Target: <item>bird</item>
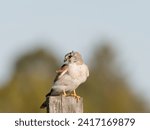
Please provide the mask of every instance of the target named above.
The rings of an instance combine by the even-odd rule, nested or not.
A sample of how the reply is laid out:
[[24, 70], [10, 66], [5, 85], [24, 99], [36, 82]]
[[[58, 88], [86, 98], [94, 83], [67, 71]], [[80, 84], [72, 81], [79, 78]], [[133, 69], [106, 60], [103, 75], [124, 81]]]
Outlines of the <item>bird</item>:
[[[87, 66], [84, 62], [82, 57], [80, 53], [72, 51], [68, 53], [64, 56], [64, 64], [57, 70], [56, 71], [57, 74], [54, 80], [54, 82], [50, 91], [46, 96], [46, 100], [50, 96], [58, 96], [60, 95], [67, 96], [69, 95], [75, 97], [77, 100], [77, 102], [80, 98], [81, 97], [77, 95], [76, 90], [79, 86], [80, 85], [86, 81], [89, 76], [89, 70]], [[41, 108], [43, 108], [47, 107], [48, 103], [48, 100], [47, 100], [41, 105], [40, 109]]]

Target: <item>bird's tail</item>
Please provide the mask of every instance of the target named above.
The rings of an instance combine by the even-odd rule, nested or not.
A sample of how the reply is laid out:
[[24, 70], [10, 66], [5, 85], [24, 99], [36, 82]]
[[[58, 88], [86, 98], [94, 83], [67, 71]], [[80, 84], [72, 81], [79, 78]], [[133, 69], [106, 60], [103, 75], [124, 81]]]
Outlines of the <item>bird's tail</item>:
[[52, 88], [51, 91], [46, 95], [46, 99], [42, 104], [40, 107], [42, 109], [46, 107], [48, 107], [49, 103], [49, 96], [53, 95], [53, 96], [57, 94], [55, 92]]
[[49, 98], [47, 96], [45, 101], [44, 101], [40, 107], [42, 109], [46, 108], [47, 106], [48, 108], [49, 103], [48, 99], [49, 101]]
[[45, 100], [40, 107], [41, 109], [45, 109], [43, 108], [47, 107], [47, 102]]

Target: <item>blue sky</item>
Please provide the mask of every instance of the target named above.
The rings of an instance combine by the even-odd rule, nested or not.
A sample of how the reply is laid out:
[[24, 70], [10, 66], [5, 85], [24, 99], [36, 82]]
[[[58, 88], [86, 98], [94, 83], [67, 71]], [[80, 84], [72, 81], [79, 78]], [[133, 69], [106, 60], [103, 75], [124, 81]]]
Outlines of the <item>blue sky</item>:
[[[149, 5], [150, 5], [150, 1], [146, 0], [126, 0], [122, 1], [118, 0], [57, 0], [26, 0], [22, 1], [18, 0], [6, 0], [4, 1], [0, 0], [0, 69], [0, 83], [3, 83], [11, 77], [9, 76], [13, 71], [13, 69], [16, 58], [23, 54], [27, 51], [31, 50], [39, 46], [43, 46], [48, 49], [58, 52], [58, 58], [62, 58], [65, 53], [71, 50], [76, 50], [80, 51], [85, 59], [88, 59], [92, 53], [93, 49], [103, 38], [107, 38], [111, 41], [112, 39], [112, 45], [117, 48], [122, 67], [129, 77], [131, 83], [136, 87], [132, 88], [137, 90], [137, 93], [142, 94], [150, 101], [150, 68], [149, 70], [150, 62], [149, 58], [150, 54], [150, 19], [149, 14], [150, 10]], [[37, 41], [42, 41], [38, 43], [37, 45]], [[42, 43], [44, 40], [44, 46]]]

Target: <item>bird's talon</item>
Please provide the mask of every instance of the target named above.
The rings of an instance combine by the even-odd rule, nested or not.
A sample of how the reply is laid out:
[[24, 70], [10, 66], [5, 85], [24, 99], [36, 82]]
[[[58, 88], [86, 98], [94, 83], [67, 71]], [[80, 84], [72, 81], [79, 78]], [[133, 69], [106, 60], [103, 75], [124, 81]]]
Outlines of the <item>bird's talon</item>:
[[66, 97], [68, 95], [63, 94], [62, 96]]
[[77, 99], [77, 103], [80, 99], [80, 96], [77, 95], [74, 89], [73, 94], [70, 95]]
[[76, 96], [75, 98], [77, 99], [77, 103], [80, 99], [80, 96]]
[[62, 96], [66, 97], [67, 95], [65, 91], [64, 90]]

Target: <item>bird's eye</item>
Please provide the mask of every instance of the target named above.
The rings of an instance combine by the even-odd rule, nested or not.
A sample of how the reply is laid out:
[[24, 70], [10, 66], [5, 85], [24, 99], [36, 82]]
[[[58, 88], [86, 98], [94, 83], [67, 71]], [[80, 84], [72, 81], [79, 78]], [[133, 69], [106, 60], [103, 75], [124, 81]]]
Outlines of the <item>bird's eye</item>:
[[71, 56], [70, 54], [69, 58], [73, 57]]

